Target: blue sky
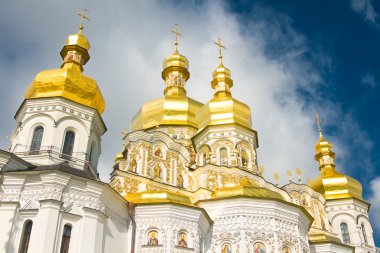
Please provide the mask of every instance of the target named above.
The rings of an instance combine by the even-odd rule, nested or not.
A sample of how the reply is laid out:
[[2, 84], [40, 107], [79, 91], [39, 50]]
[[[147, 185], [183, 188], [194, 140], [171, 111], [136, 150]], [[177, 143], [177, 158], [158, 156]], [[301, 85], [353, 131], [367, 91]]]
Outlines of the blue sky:
[[40, 70], [60, 67], [61, 60], [59, 54], [67, 35], [76, 32], [80, 20], [74, 13], [88, 4], [93, 21], [85, 27], [84, 34], [89, 38], [91, 45], [91, 60], [85, 67], [85, 73], [97, 80], [107, 103], [106, 111], [103, 116], [109, 130], [103, 137], [103, 150], [99, 168], [102, 180], [107, 181], [112, 168], [113, 158], [121, 148], [121, 128], [130, 129], [130, 120], [143, 102], [161, 96], [164, 84], [160, 78], [162, 60], [173, 51], [171, 28], [177, 22], [184, 36], [180, 38], [179, 51], [189, 59], [191, 78], [187, 85], [188, 95], [202, 102], [207, 102], [212, 96], [210, 85], [211, 73], [217, 64], [217, 50], [211, 42], [220, 35], [227, 46], [224, 62], [231, 70], [234, 81], [233, 96], [248, 104], [252, 111], [252, 126], [258, 131], [260, 147], [258, 151], [259, 163], [266, 167], [265, 178], [271, 182], [273, 172], [278, 172], [282, 177], [282, 183], [286, 183], [286, 170], [298, 167], [304, 169], [304, 181], [317, 175], [318, 169], [313, 157], [317, 134], [314, 115], [317, 110], [320, 114], [325, 137], [333, 143], [337, 156], [336, 163], [339, 170], [359, 180], [363, 185], [365, 199], [372, 202], [372, 218], [375, 222], [377, 246], [380, 245], [380, 124], [379, 116], [380, 96], [380, 2], [367, 0], [331, 1], [274, 0], [270, 1], [133, 1], [111, 0], [106, 3], [74, 0], [30, 1], [4, 1], [0, 10], [0, 75], [2, 79], [0, 93], [8, 95], [0, 100], [0, 148], [6, 149], [8, 145], [7, 137], [15, 125], [13, 118], [28, 85]]

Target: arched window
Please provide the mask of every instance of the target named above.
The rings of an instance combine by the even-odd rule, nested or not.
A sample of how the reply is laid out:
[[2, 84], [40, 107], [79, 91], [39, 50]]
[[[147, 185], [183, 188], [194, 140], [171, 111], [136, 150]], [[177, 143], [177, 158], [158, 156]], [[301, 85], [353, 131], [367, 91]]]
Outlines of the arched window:
[[71, 225], [66, 224], [64, 227], [62, 237], [62, 239], [60, 253], [68, 253], [69, 251], [70, 240], [71, 236], [71, 232], [72, 228]]
[[227, 150], [226, 148], [221, 148], [220, 151], [219, 155], [220, 157], [220, 165], [228, 165]]
[[64, 144], [62, 151], [64, 157], [71, 157], [73, 153], [74, 144], [75, 138], [75, 133], [72, 131], [67, 131], [65, 135]]
[[22, 236], [20, 251], [20, 253], [27, 253], [28, 251], [28, 250], [30, 239], [33, 223], [31, 220], [29, 220], [24, 224], [24, 228]]
[[43, 127], [37, 127], [34, 131], [31, 144], [30, 150], [30, 154], [38, 154], [40, 150], [42, 141], [42, 139], [44, 131]]
[[341, 232], [344, 245], [345, 244], [350, 244], [350, 239], [348, 227], [346, 223], [342, 223], [340, 224]]
[[368, 242], [365, 228], [364, 223], [361, 223], [361, 227], [362, 231], [365, 244], [368, 244]]
[[248, 153], [244, 150], [241, 151], [242, 167], [243, 167], [247, 168], [248, 166], [249, 158]]

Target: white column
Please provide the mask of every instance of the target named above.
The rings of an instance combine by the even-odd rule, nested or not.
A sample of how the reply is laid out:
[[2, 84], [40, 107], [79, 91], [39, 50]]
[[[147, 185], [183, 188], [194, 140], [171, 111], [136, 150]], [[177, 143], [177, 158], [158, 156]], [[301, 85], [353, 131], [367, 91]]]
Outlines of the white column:
[[11, 240], [11, 233], [17, 208], [19, 207], [19, 203], [17, 202], [3, 202], [1, 203], [0, 204], [0, 222], [1, 226], [0, 231], [0, 252], [7, 252], [7, 248], [10, 249]]
[[104, 233], [104, 229], [106, 217], [103, 213], [97, 210], [91, 208], [83, 207], [84, 214], [82, 222], [83, 226], [82, 227], [82, 234], [80, 242], [80, 248], [79, 252], [94, 253], [102, 253], [103, 251]]
[[57, 235], [59, 216], [60, 209], [62, 205], [62, 202], [56, 200], [48, 199], [46, 200], [40, 200], [40, 209], [33, 224], [33, 225], [28, 253], [50, 253], [54, 252], [54, 247], [57, 240], [56, 235]]

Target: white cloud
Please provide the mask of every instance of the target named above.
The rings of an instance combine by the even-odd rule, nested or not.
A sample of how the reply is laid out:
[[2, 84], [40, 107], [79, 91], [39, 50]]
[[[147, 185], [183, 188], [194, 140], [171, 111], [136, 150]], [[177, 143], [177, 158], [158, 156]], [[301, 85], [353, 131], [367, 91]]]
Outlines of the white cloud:
[[[314, 158], [314, 145], [317, 139], [314, 114], [318, 110], [325, 124], [338, 125], [341, 131], [334, 136], [327, 136], [335, 145], [338, 157], [347, 157], [352, 147], [343, 145], [355, 129], [358, 137], [354, 140], [360, 144], [368, 142], [368, 149], [371, 143], [358, 125], [347, 115], [343, 114], [338, 104], [321, 96], [319, 89], [323, 79], [320, 72], [304, 54], [311, 51], [306, 38], [293, 29], [291, 18], [264, 7], [258, 7], [249, 14], [257, 18], [255, 22], [241, 21], [238, 16], [230, 13], [222, 1], [190, 1], [175, 3], [164, 1], [133, 1], [114, 0], [90, 5], [91, 15], [95, 21], [85, 27], [84, 33], [89, 39], [92, 47], [90, 51], [91, 60], [85, 67], [85, 74], [97, 79], [107, 103], [106, 110], [103, 116], [109, 131], [103, 136], [103, 152], [99, 166], [102, 180], [107, 181], [112, 168], [114, 156], [120, 151], [122, 143], [120, 129], [128, 128], [133, 115], [145, 101], [161, 96], [164, 86], [161, 76], [162, 61], [173, 49], [171, 29], [175, 23], [179, 24], [184, 36], [180, 38], [179, 51], [189, 59], [191, 76], [187, 86], [188, 95], [202, 102], [207, 102], [212, 96], [213, 92], [210, 86], [211, 74], [217, 63], [217, 50], [212, 42], [219, 34], [229, 48], [224, 53], [224, 64], [231, 69], [234, 82], [232, 93], [234, 97], [246, 103], [251, 107], [253, 128], [258, 130], [260, 147], [258, 151], [259, 163], [265, 166], [267, 179], [272, 180], [272, 173], [278, 171], [286, 182], [286, 169], [304, 168], [304, 178], [314, 178], [319, 170]], [[0, 88], [0, 93], [11, 92], [0, 101], [1, 136], [5, 136], [14, 126], [12, 117], [22, 100], [22, 95], [37, 72], [43, 69], [60, 67], [60, 60], [58, 54], [67, 35], [76, 31], [79, 21], [73, 13], [83, 7], [75, 0], [34, 3], [30, 1], [6, 1], [0, 10], [0, 30], [10, 38], [0, 41], [0, 75], [4, 84]], [[328, 63], [329, 57], [321, 53], [319, 58]], [[340, 164], [352, 166], [349, 160], [342, 159]], [[7, 145], [3, 137], [0, 142], [4, 149]], [[301, 90], [308, 94], [308, 99], [300, 95]]]
[[372, 192], [372, 196], [370, 197], [369, 201], [371, 204], [371, 208], [370, 212], [371, 220], [374, 226], [375, 232], [376, 234], [380, 233], [380, 215], [379, 217], [380, 211], [380, 177], [378, 177], [371, 181], [370, 186]]
[[372, 3], [372, 0], [351, 0], [351, 6], [354, 11], [363, 16], [363, 18], [373, 24], [378, 25], [377, 22], [378, 15], [375, 10]]
[[365, 85], [366, 86], [371, 89], [375, 88], [377, 84], [376, 85], [376, 81], [373, 75], [367, 74], [363, 76], [361, 80], [361, 83]]

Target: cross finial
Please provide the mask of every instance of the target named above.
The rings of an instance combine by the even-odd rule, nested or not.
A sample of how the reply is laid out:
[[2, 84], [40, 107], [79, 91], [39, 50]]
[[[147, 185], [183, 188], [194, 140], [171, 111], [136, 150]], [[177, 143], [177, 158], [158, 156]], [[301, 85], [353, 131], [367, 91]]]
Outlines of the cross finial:
[[322, 139], [323, 135], [322, 134], [321, 123], [318, 113], [316, 113], [316, 117], [315, 115], [318, 127], [319, 134]]
[[219, 51], [219, 62], [221, 66], [222, 64], [222, 57], [223, 59], [222, 52], [222, 48], [226, 49], [226, 46], [222, 44], [221, 38], [219, 36], [217, 41], [214, 41], [214, 45], [215, 43], [218, 47]]
[[82, 12], [78, 12], [77, 15], [79, 15], [81, 17], [81, 21], [79, 29], [79, 33], [81, 33], [83, 29], [84, 22], [87, 20], [87, 21], [91, 21], [92, 19], [88, 16], [86, 16], [86, 14], [88, 11], [87, 6], [85, 6], [84, 10]]
[[174, 41], [175, 48], [175, 52], [178, 52], [178, 36], [183, 36], [181, 35], [183, 34], [179, 33], [179, 28], [178, 24], [175, 24], [175, 28], [172, 32], [174, 35], [175, 33], [175, 43]]

